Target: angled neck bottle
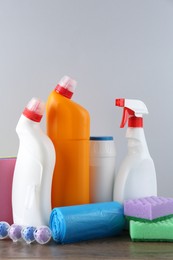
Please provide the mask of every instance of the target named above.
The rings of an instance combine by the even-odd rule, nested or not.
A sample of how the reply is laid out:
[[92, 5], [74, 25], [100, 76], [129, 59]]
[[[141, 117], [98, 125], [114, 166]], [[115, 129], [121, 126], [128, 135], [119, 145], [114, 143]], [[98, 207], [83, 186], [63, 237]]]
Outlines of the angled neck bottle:
[[17, 125], [16, 129], [19, 139], [19, 148], [14, 173], [12, 189], [12, 203], [14, 223], [21, 225], [34, 225], [32, 226], [48, 225], [51, 208], [51, 188], [54, 165], [55, 165], [55, 152], [53, 144], [49, 137], [43, 132], [40, 126], [40, 122], [44, 111], [44, 104], [38, 99], [33, 98], [24, 110]]
[[73, 205], [89, 203], [89, 148], [90, 126], [90, 119], [88, 111], [80, 105], [71, 100], [76, 84], [76, 82], [67, 76], [64, 76], [55, 89], [50, 94], [47, 101], [46, 107], [47, 133], [53, 142], [56, 152], [56, 161], [53, 178], [52, 189], [52, 207]]

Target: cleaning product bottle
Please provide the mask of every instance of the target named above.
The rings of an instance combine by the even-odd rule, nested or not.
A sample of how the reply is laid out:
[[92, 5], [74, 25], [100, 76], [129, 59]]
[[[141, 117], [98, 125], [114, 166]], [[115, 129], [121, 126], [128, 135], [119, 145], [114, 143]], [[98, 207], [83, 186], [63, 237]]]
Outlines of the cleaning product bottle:
[[115, 142], [113, 138], [113, 136], [91, 136], [90, 139], [90, 203], [105, 202], [112, 201], [113, 199], [113, 190], [115, 173], [116, 159], [116, 151]]
[[16, 128], [20, 143], [14, 172], [12, 188], [12, 206], [14, 223], [19, 225], [32, 226], [48, 225], [51, 208], [51, 189], [52, 179], [55, 162], [55, 150], [52, 142], [46, 134], [41, 129], [40, 123], [45, 107], [44, 103], [38, 99], [33, 98], [28, 104], [20, 118]]
[[128, 153], [122, 163], [115, 179], [114, 192], [113, 196], [114, 200], [123, 203], [124, 200], [157, 195], [157, 185], [155, 167], [152, 159], [149, 152], [146, 141], [143, 128], [143, 120], [142, 115], [148, 113], [147, 108], [143, 102], [139, 100], [127, 99], [116, 99], [116, 106], [123, 107], [123, 115], [121, 125], [120, 127], [124, 127], [128, 119], [128, 126], [126, 136], [128, 139]]
[[81, 204], [85, 204], [89, 203], [89, 149], [90, 127], [90, 119], [88, 111], [78, 104], [71, 100], [76, 84], [76, 82], [67, 76], [64, 76], [60, 81], [56, 88], [51, 92], [48, 98], [46, 108], [47, 129], [47, 133], [54, 145], [56, 153], [56, 161], [53, 178], [52, 187], [52, 207], [64, 206]]

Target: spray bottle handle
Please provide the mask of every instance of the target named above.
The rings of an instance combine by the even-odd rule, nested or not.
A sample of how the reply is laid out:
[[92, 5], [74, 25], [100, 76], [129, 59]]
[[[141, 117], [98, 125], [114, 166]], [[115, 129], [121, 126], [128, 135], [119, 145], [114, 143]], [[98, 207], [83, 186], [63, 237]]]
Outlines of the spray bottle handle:
[[120, 128], [123, 128], [127, 122], [127, 121], [129, 117], [129, 115], [134, 116], [135, 114], [136, 113], [132, 110], [128, 108], [124, 107], [123, 112], [122, 120], [120, 126]]

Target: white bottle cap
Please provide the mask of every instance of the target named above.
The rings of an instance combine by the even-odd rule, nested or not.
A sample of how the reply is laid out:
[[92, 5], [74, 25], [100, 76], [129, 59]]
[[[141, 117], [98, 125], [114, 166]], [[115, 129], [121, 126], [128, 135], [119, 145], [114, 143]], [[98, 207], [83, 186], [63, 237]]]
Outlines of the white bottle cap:
[[56, 92], [70, 99], [71, 99], [72, 96], [75, 90], [77, 83], [76, 81], [68, 76], [64, 76], [59, 82], [55, 89]]
[[33, 97], [30, 101], [25, 108], [23, 112], [23, 115], [27, 117], [29, 119], [33, 121], [40, 122], [43, 115], [44, 114], [45, 106], [44, 101], [43, 103], [40, 99]]
[[44, 101], [43, 103], [40, 99], [33, 97], [29, 102], [26, 107], [27, 109], [33, 112], [34, 112], [39, 115], [43, 115], [44, 114], [45, 106]]
[[68, 76], [64, 76], [59, 82], [58, 85], [59, 85], [64, 88], [68, 90], [73, 93], [74, 93], [74, 92], [76, 88], [77, 82], [73, 79]]

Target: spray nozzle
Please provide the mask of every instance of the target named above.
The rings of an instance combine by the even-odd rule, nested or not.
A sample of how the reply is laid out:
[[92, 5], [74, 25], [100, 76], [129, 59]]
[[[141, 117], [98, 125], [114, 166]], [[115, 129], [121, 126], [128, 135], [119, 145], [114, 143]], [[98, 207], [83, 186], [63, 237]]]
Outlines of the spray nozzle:
[[115, 100], [115, 105], [124, 108], [123, 110], [123, 114], [121, 123], [120, 127], [123, 128], [128, 120], [128, 126], [131, 127], [143, 127], [143, 120], [142, 115], [144, 114], [148, 114], [148, 110], [146, 106], [142, 101], [133, 99], [127, 99], [121, 98]]

